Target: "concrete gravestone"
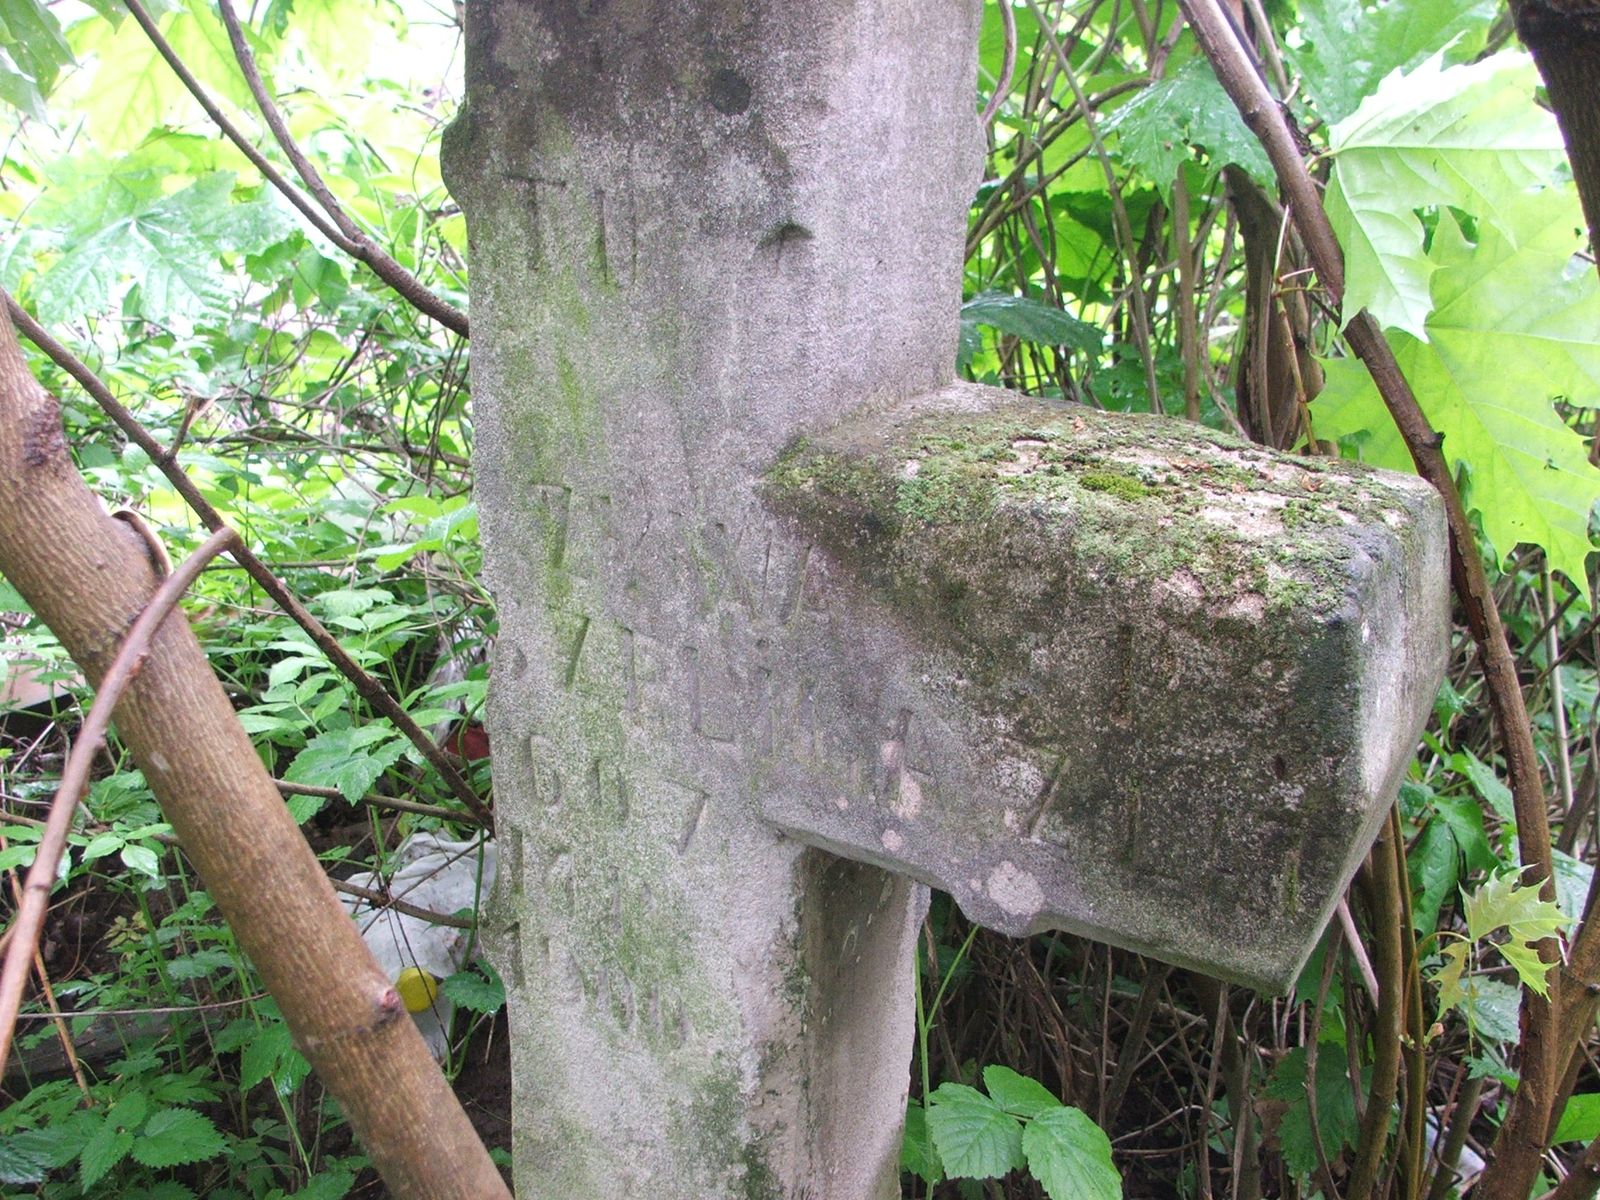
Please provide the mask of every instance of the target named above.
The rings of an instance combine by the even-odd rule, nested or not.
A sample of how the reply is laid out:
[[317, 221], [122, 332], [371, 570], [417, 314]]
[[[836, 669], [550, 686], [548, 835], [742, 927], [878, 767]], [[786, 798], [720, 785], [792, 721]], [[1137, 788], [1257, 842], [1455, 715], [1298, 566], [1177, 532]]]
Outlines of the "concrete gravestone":
[[913, 949], [929, 883], [950, 890], [972, 918], [1012, 933], [1063, 926], [1257, 986], [1289, 982], [1382, 820], [1442, 672], [1447, 634], [1443, 517], [1422, 483], [1268, 453], [1176, 422], [1116, 418], [952, 382], [965, 216], [983, 156], [973, 102], [977, 0], [476, 0], [468, 9], [468, 102], [445, 147], [450, 182], [470, 219], [481, 523], [501, 620], [491, 708], [501, 855], [494, 948], [509, 988], [519, 1191], [529, 1197], [884, 1197], [894, 1195], [912, 1027]]

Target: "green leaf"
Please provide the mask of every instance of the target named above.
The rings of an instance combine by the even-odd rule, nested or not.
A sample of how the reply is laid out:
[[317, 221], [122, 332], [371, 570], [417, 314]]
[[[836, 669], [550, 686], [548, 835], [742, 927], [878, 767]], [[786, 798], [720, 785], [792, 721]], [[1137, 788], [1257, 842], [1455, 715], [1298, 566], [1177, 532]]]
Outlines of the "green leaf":
[[918, 1176], [931, 1187], [943, 1178], [943, 1170], [927, 1126], [926, 1112], [920, 1103], [913, 1099], [908, 1101], [900, 1159], [902, 1169]]
[[1285, 56], [1297, 69], [1322, 118], [1335, 123], [1350, 113], [1392, 71], [1417, 65], [1424, 57], [1442, 50], [1447, 61], [1468, 62], [1476, 58], [1486, 43], [1488, 31], [1500, 8], [1493, 0], [1404, 0], [1376, 5], [1359, 0], [1300, 0], [1296, 7], [1302, 36], [1299, 47], [1284, 43]]
[[1531, 101], [1539, 78], [1529, 58], [1503, 53], [1476, 64], [1444, 67], [1441, 55], [1432, 57], [1408, 74], [1392, 73], [1354, 114], [1330, 129], [1334, 168], [1326, 198], [1327, 211], [1344, 252], [1347, 277], [1344, 310], [1346, 320], [1365, 307], [1383, 326], [1403, 330], [1422, 341], [1428, 340], [1427, 317], [1437, 298], [1430, 296], [1429, 278], [1437, 267], [1425, 251], [1426, 231], [1415, 210], [1451, 206], [1492, 225], [1501, 220], [1503, 207], [1526, 190], [1548, 182], [1565, 160], [1562, 139], [1552, 116]]
[[177, 1166], [206, 1160], [222, 1154], [227, 1148], [226, 1140], [209, 1118], [192, 1109], [172, 1108], [159, 1111], [150, 1117], [131, 1152], [135, 1160], [146, 1166], [156, 1168]]
[[225, 252], [246, 252], [282, 236], [291, 227], [288, 213], [271, 198], [240, 203], [231, 202], [235, 179], [230, 172], [216, 172], [173, 194], [161, 197], [131, 213], [120, 214], [89, 234], [80, 231], [67, 251], [39, 278], [36, 293], [41, 319], [62, 322], [108, 309], [138, 284], [138, 314], [156, 322], [195, 315], [225, 303], [230, 288], [219, 257]]
[[[1428, 319], [1429, 343], [1397, 331], [1387, 336], [1428, 420], [1444, 437], [1442, 449], [1453, 469], [1466, 469], [1465, 499], [1499, 555], [1506, 557], [1522, 542], [1542, 546], [1554, 567], [1576, 583], [1586, 581], [1590, 512], [1600, 496], [1600, 472], [1588, 461], [1588, 445], [1551, 406], [1556, 397], [1578, 406], [1600, 406], [1600, 291], [1592, 269], [1568, 271], [1578, 244], [1576, 211], [1565, 188], [1522, 197], [1501, 211], [1503, 222], [1512, 226], [1515, 242], [1482, 222], [1476, 247], [1467, 242], [1453, 216], [1441, 216], [1429, 254], [1439, 267], [1431, 282], [1435, 309]], [[1328, 361], [1325, 392], [1312, 407], [1319, 438], [1364, 434], [1361, 457], [1375, 464], [1410, 470], [1409, 458], [1364, 368], [1350, 358]], [[1498, 805], [1504, 795], [1486, 789], [1485, 796]]]
[[1538, 956], [1535, 945], [1540, 940], [1557, 935], [1569, 922], [1555, 902], [1541, 900], [1538, 887], [1520, 884], [1516, 872], [1507, 872], [1489, 879], [1465, 900], [1464, 910], [1469, 936], [1477, 942], [1504, 928], [1508, 939], [1496, 945], [1496, 949], [1515, 969], [1523, 984], [1541, 995], [1547, 995], [1549, 973], [1554, 964], [1544, 963]]
[[[1280, 1121], [1279, 1133], [1285, 1162], [1297, 1175], [1312, 1176], [1318, 1166], [1306, 1090], [1307, 1063], [1304, 1047], [1296, 1047], [1280, 1060], [1265, 1088], [1269, 1096], [1289, 1102]], [[1359, 1126], [1344, 1048], [1336, 1043], [1322, 1042], [1318, 1048], [1316, 1077], [1317, 1127], [1325, 1153], [1331, 1157], [1338, 1155], [1344, 1147], [1352, 1145]]]
[[1553, 1144], [1575, 1141], [1589, 1141], [1600, 1135], [1600, 1093], [1579, 1093], [1571, 1096], [1551, 1139]]
[[46, 1144], [51, 1136], [48, 1130], [25, 1130], [18, 1133], [0, 1136], [0, 1183], [15, 1185], [35, 1184], [42, 1181], [48, 1168], [53, 1164]]
[[133, 1129], [143, 1121], [148, 1110], [148, 1099], [142, 1091], [131, 1091], [122, 1095], [105, 1115], [105, 1126], [123, 1129]]
[[1418, 932], [1428, 932], [1436, 927], [1440, 907], [1447, 898], [1455, 894], [1459, 875], [1459, 855], [1455, 839], [1449, 827], [1443, 820], [1437, 818], [1429, 822], [1407, 855], [1408, 870], [1415, 897], [1413, 904], [1413, 925]]
[[1044, 1112], [1029, 1123], [1023, 1134], [1023, 1147], [1029, 1169], [1052, 1200], [1121, 1200], [1123, 1180], [1113, 1163], [1110, 1142], [1103, 1130], [1085, 1113], [1075, 1107], [1057, 1107]]
[[[137, 146], [157, 126], [182, 126], [202, 113], [183, 84], [162, 61], [137, 23], [82, 22], [71, 30], [70, 40], [81, 59], [99, 64], [74, 107], [85, 119], [90, 137], [102, 148]], [[252, 102], [218, 18], [198, 0], [150, 7], [163, 9], [184, 8], [167, 20], [156, 14], [164, 35], [180, 59], [212, 93], [246, 106]]]
[[108, 831], [96, 835], [85, 845], [80, 853], [80, 858], [83, 863], [91, 862], [116, 852], [125, 844], [124, 836], [116, 832]]
[[475, 969], [458, 972], [443, 980], [441, 987], [444, 996], [458, 1006], [482, 1014], [491, 1014], [498, 1011], [505, 1003], [505, 990], [502, 982], [485, 961], [475, 965]]
[[294, 1052], [288, 1027], [281, 1021], [274, 1021], [261, 1026], [257, 1035], [244, 1043], [241, 1055], [239, 1084], [241, 1091], [247, 1091], [283, 1069], [284, 1060]]
[[1103, 123], [1104, 130], [1117, 133], [1119, 154], [1136, 165], [1164, 193], [1171, 191], [1178, 169], [1191, 158], [1190, 146], [1205, 151], [1213, 170], [1236, 163], [1262, 183], [1273, 184], [1275, 175], [1260, 141], [1245, 125], [1237, 109], [1222, 88], [1207, 60], [1196, 56], [1163, 80], [1144, 89]]
[[1515, 872], [1506, 872], [1486, 880], [1466, 901], [1464, 908], [1469, 934], [1475, 940], [1480, 940], [1503, 927], [1518, 941], [1532, 942], [1556, 935], [1568, 922], [1556, 904], [1540, 899], [1538, 886], [1522, 885]]
[[994, 1065], [984, 1068], [983, 1075], [985, 1087], [991, 1098], [1007, 1112], [1023, 1118], [1032, 1118], [1049, 1109], [1062, 1107], [1061, 1101], [1040, 1083], [1005, 1066]]
[[356, 1177], [355, 1172], [341, 1168], [325, 1170], [312, 1177], [302, 1188], [288, 1196], [284, 1200], [342, 1200], [349, 1195]]
[[1556, 879], [1558, 905], [1570, 922], [1576, 922], [1581, 918], [1587, 895], [1591, 885], [1595, 868], [1558, 849], [1553, 849], [1552, 853]]
[[338, 788], [343, 796], [352, 803], [359, 801], [386, 770], [397, 762], [404, 751], [405, 743], [388, 723], [379, 721], [362, 727], [331, 731], [317, 736], [298, 754], [284, 776], [289, 781]]
[[9, 846], [0, 851], [0, 871], [6, 871], [31, 866], [36, 854], [36, 845], [22, 844]]
[[56, 17], [36, 0], [0, 0], [0, 22], [3, 22], [5, 49], [12, 60], [41, 93], [49, 94], [61, 70], [72, 63], [73, 57]]
[[108, 1119], [84, 1147], [79, 1158], [79, 1181], [84, 1191], [88, 1191], [129, 1154], [135, 1142], [134, 1134], [127, 1129], [118, 1127]]
[[929, 1097], [927, 1121], [936, 1148], [947, 1173], [953, 1177], [978, 1179], [999, 1177], [1023, 1166], [1022, 1133], [1018, 1120], [999, 1107], [995, 1101], [966, 1085], [944, 1083]]
[[1514, 802], [1510, 789], [1499, 777], [1493, 768], [1481, 760], [1471, 750], [1462, 750], [1451, 755], [1450, 764], [1453, 769], [1466, 776], [1478, 794], [1504, 822], [1515, 824]]
[[[1439, 818], [1448, 825], [1469, 871], [1494, 872], [1502, 866], [1489, 845], [1483, 822], [1482, 808], [1471, 796], [1446, 796], [1436, 798], [1435, 807]], [[1509, 789], [1505, 798], [1509, 804]]]
[[993, 327], [1002, 333], [1049, 346], [1065, 346], [1091, 353], [1098, 353], [1103, 347], [1103, 333], [1099, 328], [1039, 300], [997, 292], [985, 292], [965, 302], [961, 310], [961, 363], [967, 363], [982, 347], [979, 325]]
[[1506, 1046], [1516, 1045], [1520, 1037], [1519, 1014], [1521, 993], [1517, 987], [1485, 975], [1475, 975], [1465, 981], [1460, 1006], [1476, 1036], [1484, 1040]]
[[33, 80], [18, 70], [4, 57], [0, 55], [0, 100], [40, 122], [48, 120], [43, 95]]
[[142, 845], [130, 844], [123, 847], [120, 853], [121, 860], [129, 869], [153, 879], [161, 879], [160, 862], [158, 855], [151, 849]]

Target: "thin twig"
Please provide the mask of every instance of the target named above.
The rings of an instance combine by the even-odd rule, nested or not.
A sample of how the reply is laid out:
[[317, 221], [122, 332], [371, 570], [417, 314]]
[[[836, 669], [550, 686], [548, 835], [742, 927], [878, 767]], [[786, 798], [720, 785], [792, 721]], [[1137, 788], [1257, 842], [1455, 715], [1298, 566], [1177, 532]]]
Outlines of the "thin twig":
[[1400, 835], [1393, 808], [1371, 852], [1367, 864], [1373, 902], [1371, 916], [1379, 970], [1379, 998], [1372, 1031], [1373, 1055], [1370, 1086], [1345, 1194], [1348, 1200], [1365, 1200], [1373, 1194], [1388, 1137], [1391, 1108], [1397, 1091], [1401, 1054], [1404, 1001], [1403, 959], [1399, 925], [1402, 918], [1399, 893], [1406, 882], [1399, 876], [1393, 842]]
[[[474, 814], [397, 798], [369, 794], [361, 797], [359, 802], [371, 807], [428, 816], [459, 823], [482, 825], [481, 819]], [[345, 800], [345, 794], [337, 788], [297, 783], [275, 778], [274, 782], [281, 793], [288, 795], [303, 795], [329, 799]]]
[[993, 92], [982, 114], [981, 121], [986, 130], [991, 124], [1010, 89], [1015, 65], [1017, 49], [1017, 32], [1011, 0], [999, 0], [998, 6], [1002, 21], [1004, 34], [1004, 47], [1001, 71]]
[[[369, 704], [390, 720], [438, 772], [448, 788], [486, 828], [492, 828], [493, 816], [447, 755], [373, 676], [360, 667], [337, 641], [260, 558], [241, 543], [231, 550], [232, 557], [305, 632]], [[142, 447], [205, 525], [214, 531], [227, 527], [222, 517], [178, 464], [163, 457], [164, 448], [83, 362], [41, 327], [10, 295], [2, 291], [11, 319], [24, 334], [58, 366], [77, 381], [134, 443]]]
[[1138, 248], [1112, 161], [1099, 132], [1098, 123], [1077, 78], [1077, 74], [1051, 23], [1040, 10], [1036, 0], [1026, 0], [1048, 42], [1062, 73], [1072, 92], [1106, 179], [1113, 216], [1113, 228], [1128, 264], [1130, 311], [1135, 337], [1144, 367], [1150, 412], [1164, 414], [1150, 341], [1149, 313], [1143, 288]]
[[226, 138], [233, 143], [269, 182], [325, 237], [347, 253], [354, 254], [354, 248], [276, 168], [226, 116], [160, 32], [156, 23], [138, 0], [124, 0], [126, 7], [159, 54]]
[[1360, 938], [1348, 905], [1347, 896], [1340, 896], [1336, 907], [1337, 917], [1352, 955], [1356, 961], [1362, 982], [1375, 1007], [1379, 1001], [1379, 990], [1376, 975]]
[[134, 622], [103, 679], [94, 704], [69, 755], [25, 884], [0, 974], [0, 1075], [8, 1054], [31, 962], [38, 946], [48, 902], [76, 808], [87, 787], [90, 767], [104, 740], [115, 706], [147, 656], [151, 639], [208, 560], [239, 543], [237, 532], [225, 527], [215, 533], [164, 581]]
[[430, 924], [470, 930], [476, 928], [476, 920], [421, 907], [376, 890], [349, 883], [338, 879], [329, 879], [336, 891], [367, 901], [375, 909], [387, 908], [422, 920]]
[[[260, 172], [316, 229], [347, 254], [362, 262], [416, 309], [463, 337], [469, 336], [469, 320], [464, 313], [433, 293], [358, 227], [338, 207], [331, 195], [323, 202], [326, 187], [297, 150], [284, 127], [279, 141], [307, 184], [326, 208], [332, 202], [333, 226], [284, 178], [225, 115], [193, 74], [189, 71], [139, 0], [124, 0], [126, 7], [162, 57], [228, 140], [234, 143]], [[246, 45], [240, 58], [241, 67], [269, 126], [277, 136], [282, 122], [263, 87]], [[221, 7], [226, 24], [233, 14], [225, 3]], [[242, 37], [234, 44], [237, 57], [243, 44]], [[238, 23], [234, 18], [229, 28], [230, 40]]]

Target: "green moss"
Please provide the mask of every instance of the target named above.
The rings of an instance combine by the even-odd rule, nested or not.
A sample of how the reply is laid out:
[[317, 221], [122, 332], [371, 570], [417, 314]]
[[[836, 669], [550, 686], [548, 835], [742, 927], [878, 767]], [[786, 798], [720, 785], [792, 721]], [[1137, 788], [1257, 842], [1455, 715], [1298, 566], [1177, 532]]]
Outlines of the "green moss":
[[902, 480], [897, 487], [894, 505], [895, 511], [904, 517], [931, 524], [969, 521], [986, 515], [993, 507], [992, 489], [984, 486], [982, 478], [942, 464], [926, 466], [914, 476]]
[[[1350, 547], [1339, 531], [1345, 525], [1376, 524], [1395, 501], [1353, 479], [1365, 473], [1341, 462], [1302, 461], [1193, 425], [1066, 409], [1041, 419], [1038, 406], [1020, 403], [987, 413], [935, 414], [898, 424], [866, 418], [815, 443], [796, 443], [765, 478], [769, 503], [801, 520], [834, 549], [862, 550], [864, 566], [969, 643], [994, 624], [994, 607], [1015, 595], [1055, 592], [1057, 605], [1118, 590], [1152, 588], [1185, 574], [1197, 582], [1210, 611], [1236, 597], [1258, 595], [1270, 612], [1335, 610], [1347, 591]], [[1243, 493], [1277, 498], [1241, 506]], [[1237, 510], [1239, 529], [1217, 514]]]
[[1107, 471], [1089, 471], [1077, 476], [1081, 486], [1091, 491], [1108, 493], [1126, 500], [1142, 499], [1152, 494], [1152, 489], [1144, 483], [1131, 475]]
[[780, 1200], [782, 1193], [760, 1138], [751, 1131], [745, 1119], [744, 1102], [737, 1068], [720, 1055], [696, 1086], [686, 1114], [673, 1120], [673, 1137], [679, 1144], [681, 1160], [740, 1170], [742, 1175], [741, 1194], [748, 1200]]

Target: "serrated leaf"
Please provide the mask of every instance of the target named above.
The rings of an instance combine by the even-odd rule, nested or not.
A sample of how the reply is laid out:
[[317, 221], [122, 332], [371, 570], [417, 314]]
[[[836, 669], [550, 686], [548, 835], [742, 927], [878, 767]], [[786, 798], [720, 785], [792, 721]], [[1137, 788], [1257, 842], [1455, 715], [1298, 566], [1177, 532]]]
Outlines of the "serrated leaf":
[[1545, 963], [1538, 956], [1536, 942], [1556, 935], [1569, 922], [1556, 903], [1540, 899], [1538, 887], [1521, 885], [1514, 871], [1490, 878], [1465, 900], [1464, 911], [1469, 934], [1474, 940], [1483, 940], [1496, 931], [1505, 930], [1508, 938], [1494, 947], [1513, 966], [1523, 984], [1541, 995], [1547, 995], [1549, 973], [1554, 964]]
[[287, 1026], [280, 1020], [263, 1025], [256, 1036], [244, 1043], [241, 1054], [239, 1083], [241, 1091], [248, 1091], [281, 1069], [282, 1062], [293, 1050], [291, 1037]]
[[441, 986], [444, 996], [458, 1006], [481, 1014], [491, 1014], [498, 1011], [505, 1003], [505, 993], [503, 984], [498, 977], [486, 978], [476, 970], [467, 970], [451, 975], [442, 982]]
[[206, 1160], [217, 1156], [226, 1150], [228, 1143], [209, 1118], [192, 1109], [172, 1108], [159, 1111], [150, 1117], [131, 1152], [135, 1160], [148, 1167], [172, 1167]]
[[943, 1170], [927, 1126], [926, 1113], [922, 1105], [914, 1100], [909, 1100], [905, 1121], [900, 1160], [901, 1168], [916, 1175], [930, 1186], [938, 1183], [943, 1178]]
[[1335, 123], [1350, 113], [1374, 90], [1381, 79], [1393, 71], [1413, 66], [1429, 55], [1442, 50], [1447, 62], [1468, 62], [1476, 58], [1484, 46], [1490, 26], [1500, 11], [1494, 0], [1398, 0], [1376, 5], [1359, 0], [1301, 0], [1297, 7], [1301, 45], [1284, 44], [1284, 55], [1297, 69], [1324, 120]]
[[126, 1129], [120, 1129], [108, 1120], [83, 1148], [79, 1157], [79, 1178], [81, 1187], [86, 1191], [91, 1188], [128, 1155], [134, 1144], [135, 1139], [133, 1133]]
[[1564, 161], [1563, 143], [1552, 115], [1531, 102], [1539, 78], [1529, 58], [1501, 53], [1480, 63], [1448, 67], [1437, 54], [1409, 73], [1392, 72], [1354, 113], [1329, 130], [1334, 167], [1326, 198], [1327, 211], [1344, 252], [1346, 272], [1345, 320], [1365, 307], [1383, 325], [1428, 341], [1427, 318], [1435, 301], [1428, 283], [1437, 266], [1425, 251], [1426, 231], [1415, 210], [1450, 206], [1464, 211], [1491, 226], [1501, 222], [1503, 208], [1521, 193], [1548, 182]]
[[50, 1134], [45, 1130], [26, 1130], [18, 1133], [0, 1136], [0, 1184], [23, 1185], [41, 1182], [52, 1163], [46, 1144]]
[[1509, 941], [1496, 944], [1496, 948], [1501, 955], [1514, 969], [1523, 984], [1542, 997], [1548, 997], [1548, 976], [1554, 965], [1545, 963], [1534, 946], [1514, 941]]
[[354, 1172], [343, 1169], [324, 1170], [308, 1180], [304, 1187], [286, 1197], [285, 1200], [341, 1200], [349, 1194], [356, 1177]]
[[112, 1106], [105, 1117], [105, 1126], [125, 1129], [132, 1129], [142, 1122], [148, 1110], [148, 1100], [143, 1092], [135, 1091], [123, 1094]]
[[222, 252], [247, 252], [284, 235], [292, 226], [285, 210], [270, 198], [233, 203], [234, 176], [228, 172], [214, 172], [172, 195], [159, 197], [132, 213], [118, 215], [96, 231], [75, 237], [69, 249], [39, 277], [36, 295], [41, 317], [60, 322], [105, 310], [138, 285], [138, 314], [155, 321], [192, 316], [226, 301], [229, 286], [219, 264]]
[[[1268, 1095], [1288, 1102], [1278, 1128], [1285, 1163], [1297, 1174], [1309, 1176], [1317, 1170], [1318, 1162], [1306, 1089], [1307, 1068], [1305, 1047], [1296, 1047], [1281, 1059], [1265, 1087]], [[1359, 1126], [1344, 1049], [1336, 1043], [1322, 1042], [1318, 1048], [1316, 1077], [1317, 1127], [1325, 1154], [1336, 1156], [1345, 1147], [1353, 1144]], [[1370, 1067], [1364, 1072], [1363, 1089], [1370, 1074]]]
[[[1487, 223], [1478, 225], [1479, 244], [1469, 244], [1452, 216], [1441, 216], [1429, 255], [1439, 264], [1431, 285], [1436, 308], [1428, 319], [1429, 343], [1392, 330], [1387, 338], [1425, 414], [1444, 438], [1442, 449], [1453, 469], [1466, 468], [1465, 500], [1502, 558], [1523, 542], [1543, 547], [1553, 567], [1574, 581], [1586, 581], [1589, 513], [1600, 496], [1600, 472], [1589, 462], [1587, 444], [1552, 408], [1554, 397], [1579, 406], [1600, 406], [1600, 289], [1591, 270], [1567, 271], [1578, 242], [1569, 190], [1555, 189], [1522, 197], [1500, 213], [1516, 235], [1515, 244]], [[1362, 458], [1375, 464], [1410, 470], [1410, 460], [1364, 368], [1350, 358], [1328, 361], [1325, 391], [1311, 409], [1319, 438], [1363, 434]]]
[[947, 1173], [952, 1177], [979, 1179], [999, 1177], [1023, 1166], [1022, 1133], [1018, 1120], [1000, 1108], [995, 1101], [966, 1085], [947, 1083], [941, 1085], [929, 1098], [927, 1121], [935, 1146]]
[[1058, 1107], [1043, 1112], [1028, 1124], [1023, 1134], [1023, 1147], [1029, 1169], [1052, 1200], [1121, 1200], [1122, 1179], [1113, 1162], [1110, 1142], [1103, 1130], [1085, 1113], [1075, 1107]]
[[1532, 942], [1556, 935], [1568, 921], [1555, 903], [1541, 899], [1538, 887], [1522, 884], [1515, 873], [1507, 872], [1487, 879], [1465, 902], [1464, 911], [1470, 937], [1480, 941], [1503, 927], [1518, 941]]
[[992, 1099], [1009, 1113], [1025, 1118], [1032, 1118], [1049, 1109], [1062, 1107], [1062, 1102], [1039, 1082], [1002, 1065], [991, 1065], [983, 1070], [985, 1088]]
[[1260, 141], [1245, 125], [1236, 108], [1218, 82], [1208, 60], [1196, 56], [1163, 80], [1146, 88], [1102, 123], [1105, 131], [1118, 133], [1118, 155], [1136, 165], [1163, 193], [1171, 190], [1178, 169], [1191, 157], [1190, 146], [1205, 150], [1212, 169], [1236, 163], [1262, 183], [1273, 183], [1275, 175]]

